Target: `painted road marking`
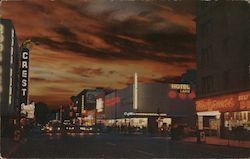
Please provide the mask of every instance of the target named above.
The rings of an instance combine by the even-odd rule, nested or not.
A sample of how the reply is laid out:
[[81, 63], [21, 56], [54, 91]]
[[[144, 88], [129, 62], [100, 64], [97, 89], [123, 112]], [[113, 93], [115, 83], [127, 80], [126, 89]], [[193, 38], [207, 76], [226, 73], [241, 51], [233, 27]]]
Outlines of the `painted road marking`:
[[137, 150], [135, 151], [146, 155], [153, 156], [153, 154], [151, 153], [140, 150]]
[[112, 146], [116, 146], [116, 144], [108, 142], [109, 143], [105, 143]]

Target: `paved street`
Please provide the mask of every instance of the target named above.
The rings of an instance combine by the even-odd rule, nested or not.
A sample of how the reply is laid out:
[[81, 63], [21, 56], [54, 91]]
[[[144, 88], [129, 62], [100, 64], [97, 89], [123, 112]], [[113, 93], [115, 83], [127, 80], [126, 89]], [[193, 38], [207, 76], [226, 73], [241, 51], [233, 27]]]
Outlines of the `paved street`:
[[104, 158], [108, 158], [112, 157], [117, 158], [142, 158], [165, 157], [177, 158], [184, 157], [188, 157], [192, 158], [197, 157], [203, 158], [206, 157], [218, 157], [222, 158], [229, 157], [237, 157], [235, 158], [249, 157], [250, 153], [249, 149], [227, 147], [225, 146], [203, 145], [194, 143], [190, 143], [178, 141], [172, 141], [163, 137], [154, 137], [138, 135], [122, 135], [100, 134], [74, 134], [74, 133], [66, 135], [54, 134], [32, 133], [27, 139], [19, 143], [16, 143], [8, 149], [6, 149], [8, 144], [3, 142], [11, 142], [3, 139], [1, 145], [2, 156], [10, 158], [46, 158], [50, 157], [55, 158]]

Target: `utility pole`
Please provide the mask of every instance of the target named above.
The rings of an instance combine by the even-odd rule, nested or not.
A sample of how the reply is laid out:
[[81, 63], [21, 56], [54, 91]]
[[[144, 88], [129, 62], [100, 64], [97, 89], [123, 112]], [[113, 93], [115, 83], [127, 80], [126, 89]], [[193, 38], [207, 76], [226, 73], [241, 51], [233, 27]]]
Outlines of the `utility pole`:
[[62, 127], [62, 111], [63, 113], [62, 109], [63, 109], [61, 104], [60, 109], [60, 127]]

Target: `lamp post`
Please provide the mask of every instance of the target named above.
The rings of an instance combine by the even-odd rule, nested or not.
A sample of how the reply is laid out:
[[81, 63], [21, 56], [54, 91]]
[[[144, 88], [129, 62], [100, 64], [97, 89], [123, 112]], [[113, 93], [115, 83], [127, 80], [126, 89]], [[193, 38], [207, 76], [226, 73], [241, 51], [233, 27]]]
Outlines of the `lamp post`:
[[117, 101], [116, 103], [117, 95], [117, 90], [115, 90], [115, 126], [117, 126]]

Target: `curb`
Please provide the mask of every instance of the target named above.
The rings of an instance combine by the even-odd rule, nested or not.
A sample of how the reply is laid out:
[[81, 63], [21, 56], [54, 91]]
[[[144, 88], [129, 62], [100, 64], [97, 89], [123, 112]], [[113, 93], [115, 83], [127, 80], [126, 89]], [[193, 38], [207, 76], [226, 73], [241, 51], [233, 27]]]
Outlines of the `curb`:
[[250, 149], [250, 147], [248, 148], [249, 147], [245, 147], [233, 145], [228, 144], [230, 145], [221, 144], [217, 144], [207, 143], [208, 142], [204, 143], [199, 143], [191, 141], [180, 140], [180, 142], [193, 143], [199, 145], [210, 145], [219, 146], [223, 146], [235, 148]]

